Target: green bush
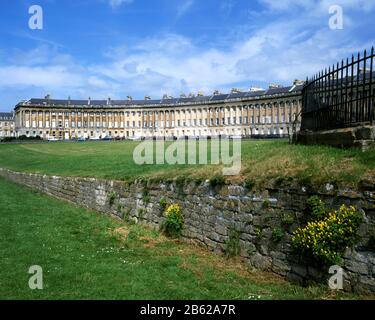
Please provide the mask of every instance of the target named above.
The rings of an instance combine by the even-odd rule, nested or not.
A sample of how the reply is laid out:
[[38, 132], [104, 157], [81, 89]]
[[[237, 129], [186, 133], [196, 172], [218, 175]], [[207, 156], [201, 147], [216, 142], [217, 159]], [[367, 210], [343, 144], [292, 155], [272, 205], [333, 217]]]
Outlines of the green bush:
[[256, 228], [255, 226], [255, 234], [257, 239], [260, 239], [263, 235], [263, 229], [261, 227], [257, 226]]
[[289, 226], [293, 224], [294, 222], [294, 218], [293, 214], [287, 212], [283, 212], [281, 215], [281, 221], [284, 226]]
[[225, 184], [225, 179], [224, 177], [220, 175], [215, 175], [217, 176], [214, 176], [209, 180], [210, 186], [214, 188], [214, 187], [221, 186]]
[[116, 198], [116, 193], [114, 192], [110, 192], [112, 193], [109, 193], [108, 197], [109, 201], [109, 205], [112, 207]]
[[269, 208], [270, 206], [270, 201], [267, 199], [265, 199], [262, 204], [262, 207], [265, 208]]
[[166, 219], [163, 226], [164, 231], [167, 235], [172, 237], [176, 237], [180, 236], [184, 224], [184, 220], [180, 206], [177, 204], [173, 204], [168, 207], [168, 208], [165, 213], [165, 215]]
[[159, 202], [159, 204], [162, 210], [164, 211], [166, 208], [168, 204], [168, 203], [165, 197], [162, 197]]
[[0, 141], [0, 142], [4, 142], [4, 143], [8, 142], [12, 142], [16, 139], [12, 137], [3, 137], [5, 138], [1, 138]]
[[43, 140], [40, 136], [30, 137], [25, 136], [27, 135], [23, 135], [19, 137], [5, 137], [1, 139], [0, 138], [0, 142], [6, 142], [23, 141], [39, 141]]
[[230, 229], [229, 227], [228, 241], [227, 239], [226, 244], [225, 253], [227, 257], [233, 257], [239, 255], [240, 251], [240, 238], [241, 232], [237, 230], [233, 227], [231, 227]]
[[145, 187], [142, 192], [142, 197], [143, 203], [147, 205], [148, 203], [149, 205], [150, 199], [149, 190]]
[[145, 210], [143, 208], [139, 208], [137, 211], [138, 215], [138, 218], [142, 220], [144, 219]]
[[309, 212], [311, 215], [313, 219], [322, 219], [327, 213], [325, 208], [324, 203], [318, 196], [311, 196], [307, 201], [307, 205]]
[[186, 182], [186, 177], [182, 176], [178, 176], [175, 181], [176, 186], [179, 193], [183, 193], [183, 189]]
[[255, 183], [252, 179], [248, 178], [247, 178], [244, 183], [244, 187], [248, 189], [248, 190], [252, 190], [255, 185]]
[[272, 230], [272, 241], [275, 243], [279, 243], [281, 241], [285, 234], [285, 231], [281, 228], [277, 227]]
[[324, 218], [311, 221], [304, 227], [299, 228], [293, 233], [292, 242], [294, 248], [302, 253], [312, 257], [313, 259], [321, 264], [326, 265], [336, 264], [340, 262], [342, 254], [344, 253], [346, 249], [354, 245], [357, 240], [357, 234], [362, 218], [358, 211], [353, 206], [349, 207], [342, 205], [339, 210], [328, 213]]
[[129, 223], [130, 219], [130, 217], [131, 209], [126, 209], [128, 210], [122, 211], [122, 218], [125, 222]]

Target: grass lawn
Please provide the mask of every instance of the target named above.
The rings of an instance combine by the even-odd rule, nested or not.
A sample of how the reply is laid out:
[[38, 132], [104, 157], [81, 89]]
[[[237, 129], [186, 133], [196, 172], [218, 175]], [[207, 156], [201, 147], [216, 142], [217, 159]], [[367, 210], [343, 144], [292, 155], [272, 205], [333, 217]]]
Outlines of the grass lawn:
[[[361, 296], [341, 293], [335, 294], [330, 292], [324, 287], [315, 287], [303, 288], [286, 282], [275, 275], [258, 272], [251, 272], [241, 263], [225, 259], [198, 247], [167, 239], [158, 233], [138, 225], [126, 225], [120, 221], [56, 200], [28, 189], [0, 179], [0, 299], [253, 299], [258, 296], [262, 299], [331, 299], [336, 298], [355, 299]], [[28, 268], [33, 265], [39, 265], [43, 268], [44, 280], [44, 289], [33, 291], [28, 288]]]
[[[182, 176], [205, 179], [221, 173], [221, 165], [136, 165], [133, 160], [133, 150], [140, 142], [96, 142], [72, 143], [46, 143], [30, 144], [0, 145], [0, 167], [8, 168], [19, 171], [34, 172], [56, 175], [108, 178], [120, 180], [131, 180], [140, 176], [152, 178], [168, 178]], [[302, 182], [318, 184], [333, 182], [345, 186], [355, 186], [362, 177], [375, 178], [375, 149], [363, 152], [354, 149], [344, 150], [323, 146], [314, 146], [290, 145], [285, 141], [252, 141], [242, 141], [242, 167], [241, 174], [236, 177], [227, 178], [237, 182], [249, 179], [256, 184], [260, 184], [273, 178], [296, 178]]]

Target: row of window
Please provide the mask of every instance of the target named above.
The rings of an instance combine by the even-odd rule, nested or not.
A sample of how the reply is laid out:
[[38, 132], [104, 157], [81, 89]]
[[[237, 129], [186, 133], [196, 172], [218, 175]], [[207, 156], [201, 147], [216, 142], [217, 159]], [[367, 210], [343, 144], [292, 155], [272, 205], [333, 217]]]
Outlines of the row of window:
[[[165, 115], [181, 114], [192, 114], [190, 113], [197, 114], [197, 109], [192, 110], [170, 111], [137, 111], [115, 112], [87, 112], [75, 111], [67, 112], [69, 111], [63, 112], [45, 112], [46, 115], [59, 116], [65, 115], [66, 117], [78, 115], [79, 116], [101, 116], [99, 115], [106, 116], [125, 116], [130, 117], [130, 115], [134, 117], [137, 115], [139, 116], [144, 115], [148, 115], [152, 116], [153, 114], [157, 115], [161, 114], [162, 116], [165, 112]], [[223, 113], [224, 112], [231, 112], [229, 111], [235, 112], [247, 110], [247, 107], [237, 109], [236, 107], [232, 107], [228, 108], [220, 108], [205, 110], [203, 111], [205, 112], [218, 114], [219, 112]], [[31, 111], [32, 116], [37, 114], [43, 115], [43, 111]], [[198, 110], [199, 114], [202, 114], [202, 110]], [[24, 113], [29, 114], [28, 109]], [[293, 105], [289, 104], [288, 106], [290, 107]], [[252, 109], [252, 107], [249, 108]]]
[[[240, 129], [228, 129], [224, 131], [216, 130], [186, 130], [179, 130], [167, 132], [168, 135], [175, 136], [195, 136], [197, 135], [202, 136], [224, 134], [228, 134], [261, 135], [284, 134], [284, 128], [270, 128], [265, 130], [256, 128], [254, 129], [243, 129], [243, 131]], [[38, 135], [42, 137], [51, 135], [55, 137], [59, 136], [61, 138], [67, 137], [68, 133], [64, 133], [63, 131], [54, 131], [50, 132], [36, 131], [25, 131], [27, 136], [33, 135], [34, 136]], [[102, 136], [102, 133], [98, 131], [75, 131], [70, 133], [72, 138], [77, 135], [80, 137], [84, 136], [87, 137], [97, 137]], [[110, 136], [120, 137], [118, 136], [134, 137], [139, 134], [134, 131], [119, 132], [117, 131], [109, 131], [106, 133]]]
[[[111, 122], [77, 121], [79, 122], [66, 120], [64, 122], [61, 120], [52, 120], [51, 125], [52, 129], [57, 127], [61, 128], [63, 127], [70, 128], [92, 127], [103, 128], [124, 128], [124, 122]], [[265, 124], [272, 124], [272, 117], [259, 117], [250, 117], [250, 123], [248, 117], [234, 117], [222, 118], [210, 119], [210, 126], [218, 125], [231, 125], [254, 124], [260, 123]], [[208, 119], [193, 119], [192, 121], [188, 120], [177, 120], [177, 127], [204, 126], [208, 125]], [[175, 121], [148, 121], [143, 121], [143, 127], [158, 128], [160, 123], [160, 128], [169, 127], [175, 127]], [[134, 127], [132, 128], [141, 128], [142, 122], [140, 121], [125, 121], [126, 128]], [[50, 128], [50, 121], [45, 121], [45, 126], [43, 126], [43, 121], [36, 122], [38, 121], [31, 121], [31, 127], [36, 128], [38, 123], [38, 127], [43, 127]], [[283, 114], [279, 119], [278, 115], [274, 117], [274, 123], [285, 123], [285, 117]], [[290, 122], [295, 120], [296, 114], [289, 115], [288, 120]], [[26, 120], [25, 123], [26, 128], [30, 128], [30, 121]]]
[[0, 122], [0, 127], [6, 127], [13, 126], [13, 123], [4, 122]]

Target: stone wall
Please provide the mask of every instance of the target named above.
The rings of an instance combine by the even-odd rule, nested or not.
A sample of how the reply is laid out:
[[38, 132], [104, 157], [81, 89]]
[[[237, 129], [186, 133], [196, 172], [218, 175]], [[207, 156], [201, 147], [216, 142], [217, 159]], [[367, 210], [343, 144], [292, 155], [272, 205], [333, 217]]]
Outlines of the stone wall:
[[362, 149], [364, 151], [370, 148], [375, 146], [375, 125], [363, 125], [365, 126], [360, 126], [345, 128], [331, 130], [313, 131], [302, 131], [298, 132], [296, 142], [301, 144], [314, 145], [318, 144], [327, 145], [344, 148], [355, 147]]
[[[365, 221], [360, 228], [361, 242], [353, 249], [347, 251], [342, 263], [345, 274], [344, 289], [362, 293], [375, 292], [375, 251], [369, 244], [370, 237], [375, 234], [375, 187], [372, 182], [364, 181], [360, 184], [360, 190], [339, 190], [333, 185], [328, 184], [316, 190], [289, 182], [272, 181], [260, 192], [253, 192], [240, 185], [229, 185], [213, 187], [207, 181], [198, 185], [191, 183], [183, 185], [179, 183], [146, 183], [141, 181], [130, 184], [123, 182], [84, 178], [57, 177], [44, 175], [14, 172], [0, 168], [0, 175], [14, 182], [28, 186], [58, 198], [66, 200], [106, 214], [112, 214], [124, 219], [147, 224], [158, 229], [163, 221], [163, 210], [160, 205], [160, 199], [164, 197], [170, 203], [180, 203], [185, 219], [183, 238], [188, 241], [193, 241], [204, 245], [216, 252], [222, 254], [228, 251], [228, 243], [234, 244], [245, 261], [255, 268], [272, 271], [287, 278], [291, 281], [306, 284], [312, 280], [326, 283], [330, 275], [327, 270], [318, 270], [293, 252], [291, 245], [291, 233], [297, 228], [306, 208], [306, 200], [312, 195], [318, 194], [329, 207], [337, 209], [342, 203], [355, 205], [364, 215]], [[276, 229], [281, 231], [282, 239], [277, 242], [274, 235]]]

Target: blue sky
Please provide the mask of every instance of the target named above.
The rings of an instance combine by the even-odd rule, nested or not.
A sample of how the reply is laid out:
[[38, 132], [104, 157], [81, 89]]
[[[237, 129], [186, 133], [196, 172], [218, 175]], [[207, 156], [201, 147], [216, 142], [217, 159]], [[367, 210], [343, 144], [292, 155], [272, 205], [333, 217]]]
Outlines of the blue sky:
[[[44, 97], [48, 92], [54, 98], [86, 98], [105, 99], [109, 96], [115, 99], [124, 99], [128, 94], [140, 99], [149, 94], [152, 98], [159, 98], [165, 93], [175, 96], [200, 90], [209, 95], [214, 89], [229, 91], [233, 86], [248, 90], [251, 86], [266, 87], [270, 83], [290, 84], [294, 79], [303, 79], [325, 67], [360, 50], [371, 47], [374, 43], [375, 0], [209, 0], [6, 0], [1, 2], [0, 19], [0, 111], [10, 111], [18, 101], [36, 97]], [[44, 13], [44, 30], [32, 30], [28, 28], [29, 7], [34, 4], [41, 5]], [[344, 11], [344, 28], [340, 30], [331, 30], [328, 25], [330, 15], [328, 10], [331, 4], [341, 5]]]

